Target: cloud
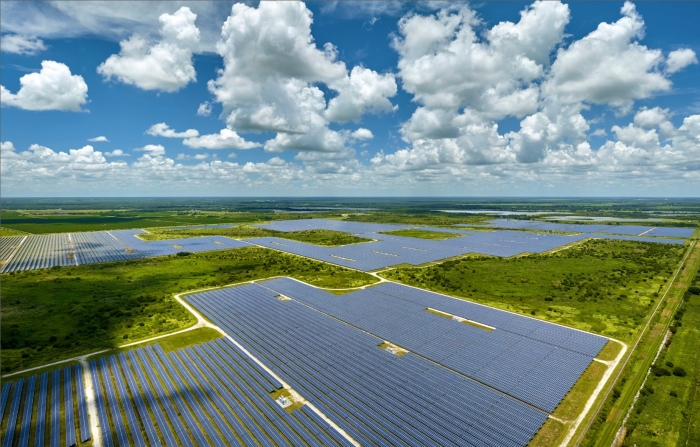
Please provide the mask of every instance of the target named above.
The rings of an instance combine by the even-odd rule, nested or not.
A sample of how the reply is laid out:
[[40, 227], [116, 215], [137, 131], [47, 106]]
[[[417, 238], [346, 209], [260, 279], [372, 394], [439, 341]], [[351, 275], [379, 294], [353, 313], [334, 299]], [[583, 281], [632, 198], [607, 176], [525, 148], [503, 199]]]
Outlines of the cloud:
[[181, 6], [188, 6], [197, 16], [197, 20], [201, 33], [200, 41], [201, 51], [215, 52], [215, 45], [220, 35], [221, 25], [230, 12], [230, 4], [222, 2], [188, 2], [181, 0], [166, 1], [128, 2], [83, 1], [79, 3], [65, 1], [19, 2], [0, 2], [0, 16], [2, 31], [51, 39], [72, 38], [83, 36], [96, 36], [102, 39], [118, 42], [134, 34], [139, 34], [149, 40], [155, 40], [159, 38], [158, 30], [153, 25], [163, 13], [170, 13]]
[[88, 139], [88, 141], [93, 142], [109, 142], [109, 140], [104, 136], [99, 136], [97, 137]]
[[145, 152], [149, 155], [153, 157], [156, 157], [165, 155], [165, 148], [161, 145], [154, 145], [150, 144], [140, 148], [134, 149], [134, 151], [140, 151]]
[[199, 105], [198, 109], [197, 110], [197, 115], [200, 116], [210, 116], [212, 111], [212, 107], [210, 103], [208, 101]]
[[42, 111], [52, 110], [75, 111], [81, 111], [81, 106], [87, 102], [88, 87], [81, 75], [72, 75], [68, 66], [62, 63], [46, 60], [41, 63], [42, 69], [37, 73], [29, 73], [20, 78], [20, 89], [15, 95], [0, 85], [1, 92], [0, 97], [3, 105], [12, 106], [27, 110]]
[[211, 134], [188, 138], [183, 141], [184, 145], [194, 148], [215, 149], [250, 149], [261, 145], [258, 143], [247, 141], [241, 137], [234, 131], [225, 128], [217, 134]]
[[157, 136], [171, 138], [193, 138], [198, 136], [199, 132], [195, 129], [189, 129], [183, 132], [176, 132], [167, 125], [167, 124], [163, 122], [152, 125], [146, 132], [148, 134], [153, 136]]
[[[287, 150], [300, 151], [344, 151], [350, 134], [329, 129], [330, 123], [359, 119], [364, 113], [379, 113], [394, 110], [389, 98], [396, 94], [397, 89], [394, 74], [381, 74], [363, 67], [354, 67], [349, 73], [345, 63], [337, 60], [337, 49], [329, 42], [318, 48], [311, 33], [312, 15], [302, 2], [260, 2], [256, 8], [240, 3], [233, 5], [231, 14], [222, 27], [222, 37], [216, 48], [224, 60], [224, 66], [217, 78], [208, 82], [209, 90], [222, 106], [228, 129], [237, 132], [276, 132], [275, 136], [264, 144], [265, 151], [276, 152]], [[338, 93], [328, 105], [321, 84]]]
[[145, 90], [158, 90], [166, 92], [173, 92], [179, 90], [190, 82], [196, 80], [196, 74], [192, 60], [192, 54], [199, 50], [199, 30], [194, 23], [197, 16], [187, 7], [182, 7], [173, 14], [162, 14], [159, 18], [161, 25], [161, 39], [158, 43], [150, 45], [143, 36], [135, 34], [128, 39], [120, 42], [121, 50], [118, 55], [112, 55], [96, 69], [101, 74], [107, 79], [116, 78], [122, 82], [133, 85]]
[[663, 56], [661, 50], [651, 49], [637, 42], [644, 36], [644, 22], [632, 3], [626, 2], [621, 9], [623, 17], [613, 23], [600, 23], [596, 29], [581, 39], [558, 51], [547, 80], [542, 87], [544, 95], [555, 95], [563, 103], [572, 103], [587, 102], [597, 104], [608, 104], [625, 109], [629, 109], [632, 100], [647, 98], [658, 92], [668, 91], [671, 87], [671, 83], [659, 69]]
[[363, 128], [359, 128], [351, 133], [351, 138], [361, 140], [366, 140], [371, 139], [374, 137], [372, 133], [369, 129]]
[[669, 53], [669, 56], [666, 62], [667, 66], [666, 71], [669, 73], [674, 73], [684, 68], [689, 65], [698, 63], [696, 55], [694, 51], [690, 49], [679, 49]]
[[187, 160], [192, 159], [199, 160], [203, 160], [209, 157], [209, 154], [197, 154], [193, 156], [184, 154], [185, 153], [181, 153], [177, 155], [176, 160]]
[[119, 149], [116, 149], [110, 152], [106, 152], [105, 151], [104, 156], [109, 157], [114, 157], [129, 156], [129, 154], [124, 153], [123, 150]]
[[325, 113], [326, 118], [330, 121], [341, 122], [357, 120], [368, 111], [373, 113], [384, 112], [389, 112], [396, 109], [388, 98], [395, 96], [397, 92], [397, 86], [393, 74], [381, 75], [371, 70], [357, 66], [352, 69], [349, 76], [331, 84], [332, 88], [338, 91], [338, 96], [331, 100]]
[[9, 53], [24, 55], [34, 55], [47, 49], [46, 46], [42, 40], [32, 36], [27, 36], [16, 34], [6, 34], [1, 36], [0, 47], [2, 51]]

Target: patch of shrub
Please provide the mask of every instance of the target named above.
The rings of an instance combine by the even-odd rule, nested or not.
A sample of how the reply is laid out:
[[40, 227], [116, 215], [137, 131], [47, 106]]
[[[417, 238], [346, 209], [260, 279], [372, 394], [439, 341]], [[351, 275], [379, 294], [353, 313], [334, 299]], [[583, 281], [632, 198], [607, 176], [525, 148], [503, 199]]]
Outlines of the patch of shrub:
[[651, 366], [651, 371], [655, 376], [659, 377], [664, 376], [670, 376], [671, 372], [666, 368], [661, 366], [655, 365]]
[[700, 287], [696, 286], [691, 286], [688, 290], [691, 294], [698, 295], [700, 295]]
[[684, 377], [688, 374], [687, 373], [682, 367], [676, 366], [677, 367], [673, 368], [673, 375], [680, 377]]
[[177, 254], [176, 252], [176, 256], [182, 257], [189, 256], [192, 254], [189, 252], [178, 252]]
[[676, 391], [673, 391], [673, 390], [669, 392], [669, 395], [672, 397], [676, 397], [678, 396]]

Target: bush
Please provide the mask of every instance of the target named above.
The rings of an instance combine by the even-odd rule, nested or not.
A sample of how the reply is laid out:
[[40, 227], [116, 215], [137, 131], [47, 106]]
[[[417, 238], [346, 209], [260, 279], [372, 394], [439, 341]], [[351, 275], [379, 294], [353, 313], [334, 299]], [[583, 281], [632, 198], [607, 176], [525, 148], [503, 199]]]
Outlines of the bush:
[[673, 368], [674, 366], [673, 362], [669, 361], [666, 361], [666, 366], [670, 367], [668, 368]]
[[669, 392], [669, 395], [672, 397], [676, 397], [678, 396], [676, 391], [673, 391], [673, 390]]
[[653, 365], [651, 368], [651, 372], [656, 376], [658, 377], [665, 376], [670, 376], [671, 372], [666, 368], [657, 365]]
[[176, 252], [176, 256], [182, 257], [189, 256], [192, 254], [189, 252], [178, 252], [177, 254]]
[[691, 286], [688, 290], [691, 294], [698, 295], [700, 295], [700, 287], [696, 286]]
[[684, 377], [688, 374], [687, 373], [682, 367], [676, 366], [673, 370], [673, 375], [680, 377]]

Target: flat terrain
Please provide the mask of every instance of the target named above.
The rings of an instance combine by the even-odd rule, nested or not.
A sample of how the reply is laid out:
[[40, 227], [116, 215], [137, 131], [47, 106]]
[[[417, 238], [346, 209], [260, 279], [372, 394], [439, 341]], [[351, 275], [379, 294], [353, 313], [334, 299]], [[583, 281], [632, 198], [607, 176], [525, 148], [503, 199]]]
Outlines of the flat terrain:
[[669, 349], [663, 349], [644, 387], [627, 424], [627, 435], [624, 441], [624, 446], [643, 445], [671, 446], [700, 445], [700, 366], [700, 290], [700, 276], [696, 276], [693, 292], [685, 293], [684, 301], [675, 316], [671, 331], [675, 332], [667, 344]]
[[250, 225], [239, 225], [231, 228], [201, 229], [172, 230], [152, 228], [147, 229], [148, 233], [138, 236], [144, 240], [166, 240], [170, 239], [209, 236], [215, 236], [217, 235], [240, 239], [271, 236], [284, 238], [324, 246], [338, 246], [371, 241], [371, 239], [358, 237], [347, 233], [336, 231], [319, 229], [288, 232], [284, 232], [255, 227]]
[[266, 249], [253, 247], [196, 254], [184, 257], [172, 256], [131, 261], [40, 270], [2, 275], [2, 346], [1, 357], [3, 374], [174, 331], [192, 325], [195, 319], [172, 297], [175, 293], [279, 275], [288, 275], [319, 286], [333, 288], [354, 287], [377, 281], [370, 275]]
[[438, 291], [495, 307], [529, 315], [623, 340], [631, 340], [648, 316], [659, 292], [672, 274], [685, 250], [684, 246], [605, 240], [590, 240], [552, 254], [523, 256], [514, 258], [472, 257], [450, 261], [426, 267], [404, 267], [388, 270], [380, 274], [387, 278], [430, 290]]
[[257, 222], [285, 218], [305, 218], [309, 215], [284, 214], [264, 212], [222, 212], [210, 211], [206, 212], [148, 211], [65, 211], [54, 210], [14, 211], [3, 210], [0, 215], [3, 229], [16, 230], [25, 233], [39, 234], [86, 231], [96, 231], [153, 227], [166, 227], [192, 225]]
[[407, 237], [435, 240], [442, 240], [460, 237], [464, 237], [464, 234], [441, 232], [431, 231], [416, 229], [408, 229], [404, 230], [400, 230], [385, 232], [380, 232], [383, 234]]

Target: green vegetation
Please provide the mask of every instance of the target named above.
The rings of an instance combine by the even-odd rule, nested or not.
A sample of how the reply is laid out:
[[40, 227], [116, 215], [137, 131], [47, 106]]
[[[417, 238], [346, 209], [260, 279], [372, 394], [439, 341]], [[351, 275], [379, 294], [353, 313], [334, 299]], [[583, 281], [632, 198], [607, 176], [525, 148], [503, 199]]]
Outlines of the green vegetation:
[[426, 239], [437, 240], [443, 240], [453, 238], [464, 237], [464, 234], [430, 231], [418, 229], [408, 229], [404, 230], [399, 230], [386, 232], [382, 232], [382, 234], [407, 237]]
[[277, 237], [325, 246], [338, 246], [371, 241], [371, 239], [358, 237], [347, 233], [329, 230], [308, 230], [289, 232], [284, 232], [266, 229], [248, 225], [241, 225], [230, 228], [177, 230], [175, 229], [157, 229], [149, 228], [147, 234], [143, 234], [138, 237], [144, 240], [166, 240], [178, 238], [182, 238], [197, 237], [217, 235], [239, 239], [243, 239], [257, 237]]
[[297, 215], [267, 212], [226, 212], [210, 211], [205, 213], [199, 212], [191, 212], [163, 211], [159, 212], [145, 211], [117, 211], [111, 210], [97, 211], [73, 211], [55, 210], [11, 211], [3, 210], [0, 216], [2, 223], [3, 231], [10, 230], [38, 234], [85, 231], [95, 231], [157, 227], [167, 227], [193, 225], [260, 222], [272, 220], [287, 219], [308, 218], [308, 215], [301, 214]]
[[354, 287], [372, 283], [377, 280], [369, 275], [320, 262], [261, 248], [252, 247], [195, 254], [185, 257], [172, 256], [129, 261], [32, 271], [2, 275], [1, 348], [2, 372], [6, 373], [76, 356], [175, 331], [192, 325], [196, 320], [172, 297], [175, 293], [279, 275], [288, 275], [321, 287], [337, 288]]
[[449, 261], [427, 267], [403, 267], [381, 273], [386, 278], [459, 297], [491, 306], [529, 315], [624, 340], [631, 340], [645, 321], [660, 292], [671, 276], [685, 250], [684, 246], [607, 240], [591, 240], [552, 254], [532, 255], [506, 259], [482, 256]]
[[676, 446], [700, 445], [700, 357], [700, 275], [696, 275], [694, 286], [685, 294], [684, 301], [676, 312], [670, 328], [672, 335], [654, 365], [627, 424], [627, 434], [623, 446], [639, 445]]
[[25, 236], [29, 234], [25, 232], [5, 227], [0, 227], [0, 237], [17, 236]]
[[691, 281], [700, 267], [700, 248], [695, 245], [684, 260], [680, 272], [673, 282], [669, 284], [663, 300], [656, 311], [640, 330], [638, 336], [616, 371], [613, 381], [604, 389], [596, 403], [592, 412], [588, 415], [577, 436], [584, 437], [580, 445], [589, 446], [607, 446], [611, 445], [620, 426], [644, 381], [655, 357], [675, 319], [676, 312]]

